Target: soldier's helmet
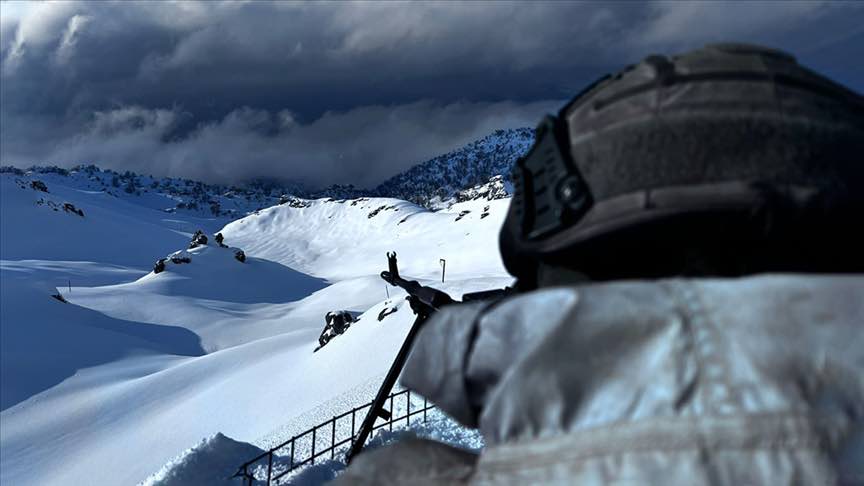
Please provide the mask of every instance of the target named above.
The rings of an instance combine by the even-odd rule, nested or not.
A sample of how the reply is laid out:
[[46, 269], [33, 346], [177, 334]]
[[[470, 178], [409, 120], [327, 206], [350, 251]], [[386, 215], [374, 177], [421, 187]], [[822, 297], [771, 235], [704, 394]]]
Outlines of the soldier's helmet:
[[765, 271], [862, 271], [864, 220], [864, 97], [798, 64], [793, 56], [774, 49], [738, 44], [713, 45], [677, 56], [651, 56], [617, 74], [604, 77], [581, 92], [554, 117], [549, 116], [538, 125], [534, 147], [513, 167], [514, 196], [499, 238], [504, 265], [524, 289], [544, 285], [544, 276], [562, 272], [597, 279], [660, 277], [693, 274], [737, 275]]

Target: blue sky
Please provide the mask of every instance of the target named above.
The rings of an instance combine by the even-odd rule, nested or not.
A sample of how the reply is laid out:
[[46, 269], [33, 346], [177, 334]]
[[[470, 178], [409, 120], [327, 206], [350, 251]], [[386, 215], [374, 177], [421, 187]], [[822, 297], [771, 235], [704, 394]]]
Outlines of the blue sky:
[[17, 165], [94, 163], [116, 169], [228, 182], [264, 177], [299, 180], [314, 185], [349, 182], [366, 187], [421, 161], [503, 127], [533, 126], [543, 113], [553, 111], [590, 81], [654, 53], [675, 53], [713, 42], [733, 41], [759, 43], [790, 51], [804, 64], [860, 92], [864, 89], [864, 2], [787, 1], [747, 2], [409, 2], [84, 2], [0, 2], [0, 163]]

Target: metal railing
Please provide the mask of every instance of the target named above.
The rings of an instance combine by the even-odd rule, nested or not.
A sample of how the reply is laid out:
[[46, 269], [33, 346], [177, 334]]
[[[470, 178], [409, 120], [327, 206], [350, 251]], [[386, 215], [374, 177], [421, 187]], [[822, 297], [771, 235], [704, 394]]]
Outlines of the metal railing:
[[[267, 485], [278, 484], [292, 472], [303, 466], [315, 464], [316, 459], [329, 455], [329, 459], [335, 459], [337, 451], [341, 448], [347, 449], [354, 444], [358, 428], [372, 402], [345, 412], [309, 429], [274, 447], [241, 465], [233, 477], [242, 479], [244, 485], [252, 485], [259, 481]], [[423, 398], [422, 407], [418, 404], [416, 409], [412, 410], [411, 391], [406, 389], [389, 395], [384, 409], [389, 411], [381, 415], [383, 422], [374, 424], [373, 431], [388, 427], [392, 431], [393, 425], [404, 420], [406, 425], [410, 425], [412, 417], [422, 414], [422, 422], [426, 422], [428, 411], [436, 407]], [[394, 416], [394, 412], [399, 413], [398, 407], [394, 410], [396, 399], [404, 395], [405, 399], [404, 415]], [[350, 421], [350, 434], [346, 437], [338, 432], [347, 432]], [[325, 447], [319, 447], [319, 443], [323, 438]]]

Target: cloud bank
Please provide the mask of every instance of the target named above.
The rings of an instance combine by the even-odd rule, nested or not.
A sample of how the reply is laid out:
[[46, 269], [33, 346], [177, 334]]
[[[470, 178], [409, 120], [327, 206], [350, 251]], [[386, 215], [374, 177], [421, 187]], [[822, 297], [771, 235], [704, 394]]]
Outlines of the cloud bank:
[[263, 177], [300, 180], [313, 185], [348, 183], [369, 186], [420, 161], [500, 128], [531, 125], [597, 77], [654, 52], [678, 52], [710, 42], [734, 40], [762, 43], [793, 51], [801, 61], [860, 91], [864, 85], [860, 47], [864, 42], [864, 9], [856, 2], [673, 2], [432, 2], [428, 3], [158, 2], [108, 2], [0, 3], [0, 163], [17, 165], [94, 163], [116, 169], [197, 178], [215, 182], [234, 182]]

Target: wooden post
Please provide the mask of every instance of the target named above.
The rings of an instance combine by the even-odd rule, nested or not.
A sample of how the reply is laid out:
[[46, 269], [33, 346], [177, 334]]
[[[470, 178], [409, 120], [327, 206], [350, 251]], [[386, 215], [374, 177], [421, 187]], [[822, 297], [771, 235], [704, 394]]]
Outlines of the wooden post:
[[331, 458], [332, 460], [335, 456], [335, 440], [336, 430], [335, 432], [336, 417], [334, 416], [332, 421], [331, 442]]

